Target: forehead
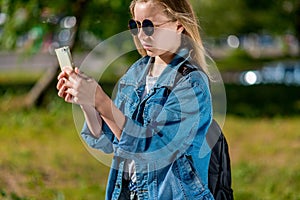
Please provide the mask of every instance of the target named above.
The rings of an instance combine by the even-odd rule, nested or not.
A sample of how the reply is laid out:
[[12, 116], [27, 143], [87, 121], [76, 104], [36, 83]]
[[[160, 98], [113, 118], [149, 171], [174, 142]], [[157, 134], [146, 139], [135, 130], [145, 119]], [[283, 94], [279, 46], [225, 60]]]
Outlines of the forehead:
[[153, 3], [148, 1], [148, 2], [137, 2], [134, 8], [135, 20], [142, 21], [145, 19], [149, 19], [154, 21], [158, 21], [162, 19], [167, 19], [167, 17], [165, 13], [164, 14], [164, 9], [162, 5], [156, 4]]

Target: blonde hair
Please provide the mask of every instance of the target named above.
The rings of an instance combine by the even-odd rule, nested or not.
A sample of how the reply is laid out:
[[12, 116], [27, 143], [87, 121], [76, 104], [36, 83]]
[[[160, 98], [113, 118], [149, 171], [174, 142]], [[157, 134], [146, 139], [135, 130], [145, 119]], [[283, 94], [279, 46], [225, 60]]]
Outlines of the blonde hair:
[[[194, 60], [209, 77], [207, 62], [206, 64], [206, 52], [204, 47], [202, 41], [199, 30], [200, 26], [197, 18], [189, 1], [187, 0], [132, 0], [130, 7], [130, 11], [133, 17], [135, 16], [134, 9], [136, 3], [142, 2], [146, 2], [157, 3], [163, 6], [168, 17], [174, 20], [178, 20], [184, 28], [183, 35], [184, 33], [185, 37], [183, 37], [182, 46], [186, 46], [192, 50], [191, 56]], [[137, 37], [133, 37], [138, 50], [141, 55], [144, 56], [146, 55], [146, 51], [142, 47]]]

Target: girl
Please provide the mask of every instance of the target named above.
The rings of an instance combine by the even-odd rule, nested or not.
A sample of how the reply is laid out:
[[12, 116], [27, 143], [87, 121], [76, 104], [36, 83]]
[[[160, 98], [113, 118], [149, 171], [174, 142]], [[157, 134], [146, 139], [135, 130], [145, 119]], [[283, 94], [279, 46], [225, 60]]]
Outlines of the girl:
[[75, 103], [80, 105], [84, 113], [86, 122], [81, 133], [84, 140], [92, 147], [107, 153], [115, 153], [107, 186], [106, 199], [160, 199], [164, 200], [173, 199], [188, 199], [206, 200], [214, 198], [208, 188], [208, 169], [210, 153], [203, 153], [204, 149], [208, 149], [205, 139], [206, 133], [212, 121], [212, 105], [204, 50], [199, 32], [196, 17], [188, 0], [132, 0], [130, 7], [132, 18], [128, 25], [138, 50], [143, 57], [132, 65], [118, 83], [118, 90], [114, 102], [109, 98], [95, 80], [81, 73], [78, 68], [72, 70], [65, 68], [58, 77], [58, 95], [70, 103]]

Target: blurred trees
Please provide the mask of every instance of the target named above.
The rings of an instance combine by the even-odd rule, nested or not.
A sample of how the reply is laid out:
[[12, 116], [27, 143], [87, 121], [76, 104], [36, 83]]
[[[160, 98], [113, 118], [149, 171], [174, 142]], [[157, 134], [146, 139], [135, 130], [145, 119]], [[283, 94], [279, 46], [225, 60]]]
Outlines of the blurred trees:
[[300, 5], [299, 0], [259, 0], [255, 1], [251, 0], [233, 0], [229, 2], [225, 0], [214, 1], [206, 0], [192, 0], [203, 27], [204, 31], [207, 35], [217, 37], [221, 35], [255, 33], [263, 33], [265, 32], [275, 34], [282, 34], [289, 33], [296, 34], [300, 31], [299, 24], [299, 13]]
[[[67, 16], [76, 16], [76, 24], [72, 30], [74, 35], [71, 41], [66, 45], [73, 46], [73, 43], [77, 49], [88, 48], [92, 48], [103, 39], [107, 38], [111, 36], [127, 29], [127, 22], [130, 17], [129, 7], [131, 0], [66, 0], [62, 1], [54, 0], [0, 0], [0, 51], [7, 50], [19, 50], [30, 54], [39, 52], [45, 43], [52, 43], [56, 41], [58, 36], [58, 32], [62, 29], [63, 18]], [[241, 35], [249, 33], [290, 34], [295, 34], [300, 41], [300, 4], [299, 0], [234, 0], [230, 1], [224, 0], [213, 1], [209, 0], [191, 0], [195, 10], [199, 17], [202, 29], [206, 37], [218, 37], [231, 34]], [[30, 106], [44, 92], [46, 91], [51, 81], [55, 76], [53, 71], [45, 75], [31, 92], [34, 92], [33, 96], [29, 95], [31, 101]], [[56, 42], [57, 47], [64, 44]]]
[[[5, 50], [16, 49], [20, 46], [26, 47], [30, 46], [35, 53], [40, 46], [41, 48], [41, 40], [50, 39], [55, 41], [55, 34], [60, 27], [61, 19], [66, 16], [76, 16], [77, 20], [77, 27], [79, 31], [78, 37], [75, 39], [79, 39], [80, 35], [86, 31], [88, 31], [100, 38], [105, 38], [119, 32], [127, 29], [127, 21], [129, 17], [129, 8], [130, 0], [78, 0], [74, 1], [70, 0], [59, 1], [22, 0], [1, 0], [0, 3], [0, 50]], [[28, 41], [28, 46], [21, 43], [25, 41]], [[35, 41], [30, 43], [29, 41]]]
[[[26, 45], [35, 53], [41, 46], [41, 40], [47, 37], [52, 37], [59, 26], [60, 19], [65, 16], [80, 15], [82, 19], [80, 24], [78, 37], [87, 37], [83, 33], [87, 32], [94, 34], [98, 38], [106, 38], [112, 35], [127, 29], [127, 21], [130, 17], [128, 8], [131, 0], [63, 0], [65, 1], [49, 0], [44, 1], [36, 0], [0, 0], [0, 50], [18, 48], [25, 37], [31, 37], [34, 41]], [[224, 0], [215, 1], [207, 0], [191, 0], [198, 15], [203, 29], [206, 35], [216, 37], [223, 35], [234, 34], [243, 34], [251, 32], [260, 33], [266, 32], [279, 34], [290, 33], [295, 34], [299, 36], [300, 27], [300, 5], [299, 0], [260, 0], [256, 1], [248, 0], [233, 0], [229, 2]], [[86, 2], [85, 8], [79, 6]]]
[[30, 41], [36, 41], [41, 40], [46, 33], [55, 31], [53, 25], [58, 23], [57, 17], [53, 16], [58, 12], [58, 16], [69, 11], [66, 8], [65, 2], [69, 1], [57, 1], [49, 5], [47, 1], [41, 2], [37, 0], [2, 0], [1, 3], [2, 24], [1, 31], [1, 35], [0, 39], [1, 49], [13, 49], [18, 47], [23, 42], [27, 40]]
[[[78, 41], [83, 34], [88, 30], [90, 36], [105, 37], [126, 29], [128, 17], [124, 17], [128, 11], [128, 6], [123, 6], [121, 1], [99, 0], [79, 0], [73, 1], [69, 0], [63, 1], [14, 0], [1, 0], [1, 6], [0, 19], [2, 15], [2, 28], [0, 34], [0, 50], [9, 50], [21, 48], [25, 53], [35, 53], [39, 51], [44, 43], [49, 43], [47, 48], [52, 54], [51, 49], [64, 45], [68, 45], [72, 48], [77, 46], [82, 48]], [[42, 104], [49, 88], [54, 86], [56, 82], [55, 76], [59, 68], [56, 65], [56, 68], [49, 68], [26, 96], [24, 102], [24, 107], [31, 107], [37, 104]], [[129, 1], [126, 3], [129, 5]]]

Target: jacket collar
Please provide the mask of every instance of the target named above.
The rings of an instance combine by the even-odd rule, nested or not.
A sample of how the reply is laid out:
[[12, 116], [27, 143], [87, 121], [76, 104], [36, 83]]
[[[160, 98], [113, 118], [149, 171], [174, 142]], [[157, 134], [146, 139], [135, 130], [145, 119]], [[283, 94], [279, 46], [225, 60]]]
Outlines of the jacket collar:
[[156, 86], [164, 86], [171, 87], [174, 85], [178, 70], [182, 65], [191, 59], [189, 50], [185, 48], [182, 48], [177, 52], [175, 56], [172, 60], [167, 66], [162, 73], [157, 81]]
[[[191, 51], [185, 48], [180, 48], [182, 49], [179, 49], [174, 57], [171, 61], [166, 67], [158, 79], [154, 87], [162, 87], [160, 86], [172, 87], [174, 83], [180, 66], [191, 59], [190, 54]], [[154, 57], [146, 56], [142, 58], [134, 65], [138, 65], [131, 70], [135, 70], [130, 74], [134, 76], [135, 77], [130, 77], [126, 73], [124, 79], [120, 82], [125, 81], [127, 85], [128, 84], [135, 85], [139, 88], [141, 85], [142, 87], [146, 84], [145, 80], [148, 73], [150, 69], [151, 65], [154, 61]]]

